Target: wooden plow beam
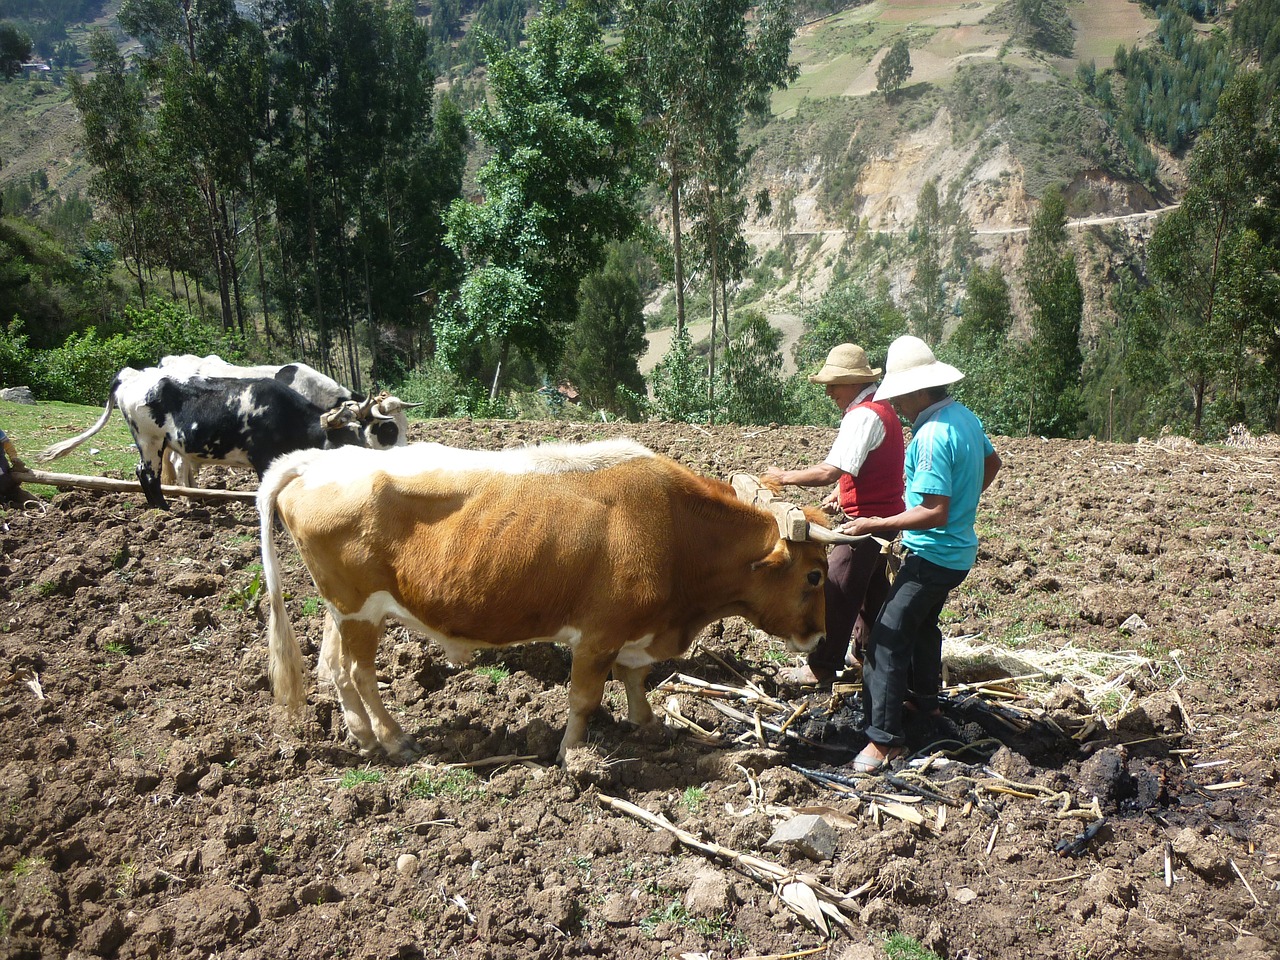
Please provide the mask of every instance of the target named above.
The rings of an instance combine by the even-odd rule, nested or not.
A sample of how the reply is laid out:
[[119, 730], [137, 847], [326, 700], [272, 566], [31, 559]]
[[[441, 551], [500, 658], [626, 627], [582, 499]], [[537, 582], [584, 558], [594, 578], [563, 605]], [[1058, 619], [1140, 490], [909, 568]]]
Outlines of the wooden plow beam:
[[[61, 489], [70, 488], [94, 490], [106, 492], [143, 493], [138, 482], [102, 477], [94, 477], [55, 473], [26, 469], [12, 469], [9, 474], [17, 483], [43, 484]], [[165, 496], [222, 501], [237, 501], [251, 503], [256, 500], [257, 492], [204, 489], [179, 486], [161, 486]]]

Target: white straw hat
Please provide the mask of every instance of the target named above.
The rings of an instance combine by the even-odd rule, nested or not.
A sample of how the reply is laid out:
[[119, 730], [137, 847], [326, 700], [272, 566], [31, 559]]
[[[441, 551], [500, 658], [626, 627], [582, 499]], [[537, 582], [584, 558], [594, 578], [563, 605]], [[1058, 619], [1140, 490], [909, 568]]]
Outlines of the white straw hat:
[[817, 373], [809, 376], [811, 382], [822, 384], [861, 384], [874, 382], [882, 371], [878, 368], [871, 368], [864, 350], [858, 344], [842, 343], [831, 349], [823, 366]]
[[912, 336], [903, 336], [896, 339], [890, 346], [887, 354], [884, 380], [875, 395], [874, 400], [890, 399], [927, 388], [943, 386], [956, 382], [963, 378], [964, 374], [951, 365], [938, 361], [930, 348], [919, 338]]

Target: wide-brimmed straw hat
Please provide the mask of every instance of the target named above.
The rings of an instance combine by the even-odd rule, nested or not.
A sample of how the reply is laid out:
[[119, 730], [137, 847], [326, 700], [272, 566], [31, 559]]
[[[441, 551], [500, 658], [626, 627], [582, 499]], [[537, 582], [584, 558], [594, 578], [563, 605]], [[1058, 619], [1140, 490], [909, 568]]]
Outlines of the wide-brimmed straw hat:
[[809, 376], [811, 382], [822, 384], [860, 384], [873, 383], [880, 375], [881, 369], [870, 367], [864, 349], [857, 345], [844, 342], [831, 349], [823, 366], [817, 373]]
[[912, 336], [903, 336], [896, 339], [890, 346], [887, 354], [884, 380], [876, 392], [874, 399], [881, 400], [902, 396], [923, 389], [948, 385], [963, 378], [964, 374], [951, 365], [938, 361], [930, 348], [919, 338]]

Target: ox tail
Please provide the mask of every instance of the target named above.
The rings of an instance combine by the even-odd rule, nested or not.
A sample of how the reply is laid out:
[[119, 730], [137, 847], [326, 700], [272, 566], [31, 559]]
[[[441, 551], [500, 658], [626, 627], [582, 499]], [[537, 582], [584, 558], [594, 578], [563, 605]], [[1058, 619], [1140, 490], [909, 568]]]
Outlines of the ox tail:
[[305, 700], [305, 683], [303, 659], [294, 630], [285, 608], [283, 591], [280, 581], [279, 560], [274, 537], [277, 500], [280, 492], [302, 473], [306, 458], [287, 456], [276, 461], [263, 477], [257, 496], [257, 506], [260, 518], [261, 553], [263, 565], [263, 581], [268, 599], [267, 635], [269, 656], [268, 673], [277, 703], [282, 704], [291, 715], [298, 715]]
[[116, 404], [116, 392], [121, 383], [121, 378], [118, 376], [112, 381], [104, 411], [96, 423], [80, 434], [71, 438], [54, 444], [37, 454], [35, 459], [40, 462], [47, 462], [58, 458], [66, 454], [102, 429], [107, 423]]

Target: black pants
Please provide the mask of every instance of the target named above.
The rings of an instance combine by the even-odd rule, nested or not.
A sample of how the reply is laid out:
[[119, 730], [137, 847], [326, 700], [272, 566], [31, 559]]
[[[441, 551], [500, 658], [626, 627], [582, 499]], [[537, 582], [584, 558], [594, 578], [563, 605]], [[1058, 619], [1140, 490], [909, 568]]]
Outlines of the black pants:
[[826, 620], [826, 636], [808, 656], [809, 666], [817, 673], [832, 674], [843, 669], [859, 613], [863, 611], [867, 624], [874, 622], [888, 594], [889, 585], [885, 572], [886, 557], [881, 552], [881, 545], [871, 538], [854, 544], [840, 544], [831, 548], [828, 555], [828, 576], [825, 588]]
[[869, 739], [882, 746], [896, 746], [904, 744], [902, 713], [910, 682], [912, 700], [921, 711], [928, 712], [936, 708], [941, 681], [941, 635], [939, 617], [949, 593], [965, 579], [968, 571], [942, 567], [912, 554], [908, 554], [873, 627], [864, 657], [863, 673], [864, 705]]

